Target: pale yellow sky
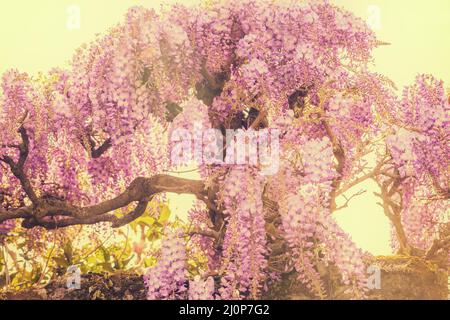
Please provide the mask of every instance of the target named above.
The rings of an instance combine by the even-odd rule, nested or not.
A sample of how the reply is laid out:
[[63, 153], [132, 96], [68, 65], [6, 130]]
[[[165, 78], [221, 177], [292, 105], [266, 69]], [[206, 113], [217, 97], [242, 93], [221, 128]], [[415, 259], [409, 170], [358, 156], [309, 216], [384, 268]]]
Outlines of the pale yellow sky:
[[[0, 2], [0, 74], [10, 67], [33, 73], [44, 71], [56, 66], [61, 66], [70, 59], [75, 49], [85, 42], [89, 42], [95, 34], [103, 32], [109, 27], [121, 21], [124, 13], [131, 5], [141, 5], [157, 9], [162, 4], [179, 3], [195, 4], [198, 0], [181, 1], [171, 0], [141, 0], [137, 1], [127, 0], [16, 0]], [[370, 21], [377, 32], [381, 40], [392, 43], [376, 50], [374, 55], [376, 64], [373, 69], [386, 75], [396, 82], [399, 87], [411, 82], [417, 73], [432, 73], [446, 82], [450, 86], [450, 11], [450, 0], [334, 0], [333, 2]], [[375, 254], [390, 254], [388, 222], [379, 207], [375, 205], [376, 200], [371, 191], [351, 202], [350, 207], [335, 214], [342, 227], [350, 233], [359, 246]], [[181, 198], [171, 196], [172, 208], [180, 213], [185, 211], [193, 198], [186, 196]], [[77, 14], [78, 9], [80, 14], [79, 29], [70, 18]], [[367, 184], [368, 190], [374, 190], [374, 185]]]
[[[13, 0], [15, 1], [0, 1], [0, 38], [2, 42], [0, 53], [0, 73], [9, 68], [14, 67], [33, 73], [47, 70], [52, 67], [61, 65], [71, 57], [74, 50], [84, 42], [88, 42], [97, 33], [103, 32], [109, 27], [121, 20], [128, 7], [136, 4], [158, 9], [162, 3], [180, 3], [191, 4], [198, 3], [199, 0], [77, 0]], [[450, 0], [333, 0], [333, 2], [346, 8], [365, 19], [372, 17], [371, 21], [379, 21], [377, 33], [382, 40], [390, 42], [392, 46], [382, 47], [375, 52], [376, 70], [390, 77], [400, 86], [412, 81], [417, 72], [432, 73], [450, 83], [450, 9]], [[71, 6], [77, 6], [80, 10], [80, 29], [71, 29], [67, 27], [71, 12]], [[378, 12], [380, 19], [375, 19]]]

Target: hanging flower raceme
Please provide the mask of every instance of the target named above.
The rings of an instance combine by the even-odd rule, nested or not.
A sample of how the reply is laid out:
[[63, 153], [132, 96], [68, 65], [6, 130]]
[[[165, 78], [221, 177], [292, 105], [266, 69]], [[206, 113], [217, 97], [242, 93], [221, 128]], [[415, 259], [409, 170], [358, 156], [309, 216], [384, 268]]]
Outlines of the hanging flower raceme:
[[13, 230], [16, 225], [15, 221], [13, 220], [9, 220], [2, 223], [0, 223], [0, 236], [2, 235], [6, 235], [12, 230]]
[[314, 237], [317, 230], [317, 222], [320, 212], [317, 213], [315, 199], [305, 188], [304, 193], [308, 192], [308, 194], [291, 194], [281, 202], [282, 214], [281, 212], [282, 222], [282, 228], [287, 242], [293, 253], [292, 258], [295, 270], [299, 273], [299, 280], [303, 282], [318, 298], [325, 298], [326, 293], [324, 287], [321, 277], [315, 266], [317, 258], [313, 250], [315, 238]]
[[330, 213], [319, 186], [315, 184], [308, 183], [300, 187], [299, 192], [289, 194], [281, 203], [282, 228], [287, 242], [292, 252], [292, 258], [293, 266], [299, 275], [299, 280], [317, 297], [323, 299], [328, 296], [323, 281], [323, 269], [333, 265], [339, 268], [342, 284], [348, 286], [347, 290], [354, 298], [365, 298], [366, 286], [365, 266], [363, 262], [363, 252], [357, 248], [348, 235], [339, 227]]
[[[393, 209], [398, 204], [404, 231], [410, 245], [425, 252], [437, 238], [447, 234], [442, 229], [448, 222], [449, 159], [450, 149], [448, 142], [450, 104], [442, 82], [428, 75], [422, 75], [397, 98], [388, 79], [368, 71], [372, 49], [378, 45], [374, 33], [362, 20], [324, 0], [304, 1], [230, 0], [209, 2], [195, 8], [179, 5], [158, 12], [140, 7], [130, 8], [123, 22], [76, 51], [70, 67], [31, 77], [14, 69], [4, 73], [0, 86], [0, 193], [10, 202], [0, 211], [24, 221], [23, 227], [42, 225], [50, 227], [62, 219], [81, 224], [124, 217], [128, 213], [133, 220], [140, 210], [130, 211], [128, 200], [139, 200], [138, 210], [145, 201], [144, 192], [155, 201], [162, 200], [155, 194], [173, 190], [195, 194], [204, 205], [193, 207], [190, 213], [192, 237], [187, 246], [180, 232], [168, 233], [155, 264], [144, 277], [149, 299], [239, 299], [260, 298], [265, 289], [278, 281], [283, 271], [268, 264], [288, 255], [287, 271], [296, 271], [300, 280], [316, 297], [326, 298], [330, 292], [323, 280], [329, 269], [339, 269], [342, 283], [355, 298], [365, 298], [365, 277], [362, 253], [331, 216], [335, 197], [368, 176], [382, 183], [393, 179]], [[165, 173], [176, 171], [175, 166], [196, 165], [202, 182], [197, 181], [194, 188], [171, 184], [165, 185]], [[27, 231], [30, 243], [39, 238], [43, 253], [47, 234], [42, 227]], [[4, 240], [20, 224], [0, 219], [0, 235]], [[98, 233], [115, 235], [107, 222], [90, 227], [92, 238]], [[366, 160], [373, 154], [386, 161], [375, 166], [373, 174], [366, 173]], [[198, 258], [195, 273], [203, 276], [189, 277], [185, 270]], [[279, 170], [271, 176], [261, 176], [272, 163]], [[272, 138], [276, 129], [280, 133], [276, 140]], [[386, 157], [378, 152], [387, 149]]]
[[394, 159], [401, 169], [400, 173], [404, 176], [413, 176], [422, 180], [425, 175], [431, 175], [441, 189], [448, 189], [449, 174], [447, 165], [450, 147], [445, 136], [450, 127], [450, 105], [447, 100], [442, 82], [429, 75], [418, 75], [414, 84], [405, 88], [401, 102], [392, 114], [397, 121], [393, 135], [387, 140]]
[[215, 283], [213, 277], [201, 277], [199, 274], [192, 279], [188, 279], [187, 266], [187, 260], [185, 243], [183, 239], [183, 234], [180, 230], [168, 234], [164, 240], [161, 249], [161, 254], [156, 265], [148, 269], [144, 277], [145, 285], [147, 289], [147, 298], [150, 300], [177, 300], [181, 299], [198, 300], [211, 300], [215, 299]]
[[200, 277], [201, 276], [196, 276], [194, 279], [189, 281], [189, 300], [214, 300], [215, 289], [215, 285], [213, 277], [209, 277], [205, 280]]
[[164, 239], [161, 249], [161, 255], [156, 265], [148, 270], [144, 278], [145, 283], [147, 290], [147, 298], [150, 300], [160, 299], [171, 300], [185, 299], [187, 291], [186, 258], [185, 244], [182, 237], [182, 234], [178, 232], [168, 234], [166, 239]]
[[256, 298], [261, 291], [262, 283], [265, 278], [265, 271], [267, 264], [267, 254], [262, 200], [263, 180], [256, 170], [238, 167], [231, 170], [223, 182], [223, 191], [221, 195], [221, 200], [225, 209], [224, 212], [227, 216], [226, 233], [223, 246], [223, 254], [221, 264], [222, 276], [222, 286], [219, 291], [222, 299], [252, 298]]

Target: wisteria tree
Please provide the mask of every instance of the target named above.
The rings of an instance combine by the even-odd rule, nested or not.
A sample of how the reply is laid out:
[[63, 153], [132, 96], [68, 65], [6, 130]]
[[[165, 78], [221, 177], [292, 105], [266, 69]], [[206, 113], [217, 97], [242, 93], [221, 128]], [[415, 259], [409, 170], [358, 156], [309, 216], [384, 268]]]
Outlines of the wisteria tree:
[[[392, 225], [392, 246], [400, 255], [420, 257], [448, 270], [450, 241], [449, 206], [450, 189], [449, 98], [442, 82], [430, 75], [421, 75], [398, 96], [394, 83], [382, 75], [369, 71], [372, 50], [383, 44], [363, 21], [352, 14], [325, 1], [282, 3], [267, 1], [246, 0], [210, 3], [192, 8], [176, 5], [159, 13], [139, 7], [129, 9], [126, 20], [75, 53], [70, 68], [52, 70], [38, 79], [16, 70], [7, 71], [2, 77], [0, 103], [0, 234], [6, 234], [15, 228], [52, 230], [104, 223], [118, 229], [139, 218], [152, 202], [161, 201], [160, 195], [168, 192], [195, 195], [198, 200], [190, 211], [190, 224], [185, 228], [167, 231], [157, 261], [145, 277], [149, 299], [254, 299], [265, 296], [286, 274], [293, 274], [313, 298], [327, 298], [330, 294], [324, 282], [331, 270], [338, 270], [338, 280], [350, 297], [362, 299], [367, 295], [365, 254], [337, 224], [333, 216], [358, 194], [348, 195], [350, 188], [371, 179], [378, 183], [380, 204]], [[171, 158], [174, 146], [171, 135], [181, 128], [201, 137], [203, 130], [214, 128], [223, 134], [225, 153], [229, 153], [230, 141], [225, 138], [227, 130], [279, 132], [279, 157], [241, 164], [195, 162], [202, 180], [185, 179], [166, 173], [176, 167]], [[199, 270], [187, 272], [189, 255], [193, 252], [201, 253], [207, 261]], [[269, 175], [260, 174], [269, 161], [277, 161], [277, 171]], [[339, 205], [337, 198], [343, 195], [346, 201]]]

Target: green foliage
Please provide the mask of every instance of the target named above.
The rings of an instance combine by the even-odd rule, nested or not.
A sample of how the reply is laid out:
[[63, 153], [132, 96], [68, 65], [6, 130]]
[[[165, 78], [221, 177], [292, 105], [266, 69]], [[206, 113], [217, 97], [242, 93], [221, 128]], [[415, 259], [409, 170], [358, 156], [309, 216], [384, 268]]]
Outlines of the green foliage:
[[[17, 290], [36, 285], [46, 285], [53, 277], [64, 275], [70, 266], [75, 265], [79, 267], [82, 273], [114, 273], [120, 271], [132, 271], [140, 273], [157, 262], [157, 255], [161, 239], [166, 228], [187, 228], [179, 219], [172, 219], [170, 208], [167, 203], [152, 201], [143, 215], [126, 226], [116, 230], [108, 229], [111, 234], [102, 240], [92, 241], [87, 241], [80, 246], [74, 245], [76, 239], [81, 232], [79, 227], [68, 228], [63, 230], [51, 231], [41, 230], [40, 241], [33, 241], [27, 232], [19, 228], [0, 244], [0, 289]], [[55, 238], [55, 241], [46, 241], [45, 239], [50, 236]], [[5, 265], [5, 257], [9, 263]]]

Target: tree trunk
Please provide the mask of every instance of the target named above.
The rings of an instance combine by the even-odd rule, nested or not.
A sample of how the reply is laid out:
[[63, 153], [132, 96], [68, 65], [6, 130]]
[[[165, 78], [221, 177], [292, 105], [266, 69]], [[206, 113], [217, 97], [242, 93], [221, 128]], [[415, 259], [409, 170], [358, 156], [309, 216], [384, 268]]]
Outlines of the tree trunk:
[[[448, 275], [447, 271], [440, 269], [432, 263], [421, 258], [402, 256], [380, 256], [366, 261], [367, 266], [375, 266], [379, 268], [380, 272], [380, 287], [369, 290], [368, 295], [368, 299], [373, 300], [447, 300], [449, 295], [448, 284]], [[297, 274], [293, 273], [285, 274], [280, 282], [273, 286], [266, 296], [267, 299], [283, 299], [304, 300], [313, 299], [312, 296], [301, 282], [297, 280]], [[335, 270], [325, 277], [325, 289], [328, 295], [328, 299], [351, 299], [350, 295], [344, 293], [346, 288], [338, 284], [338, 272]], [[368, 272], [368, 276], [372, 276], [373, 272]]]

